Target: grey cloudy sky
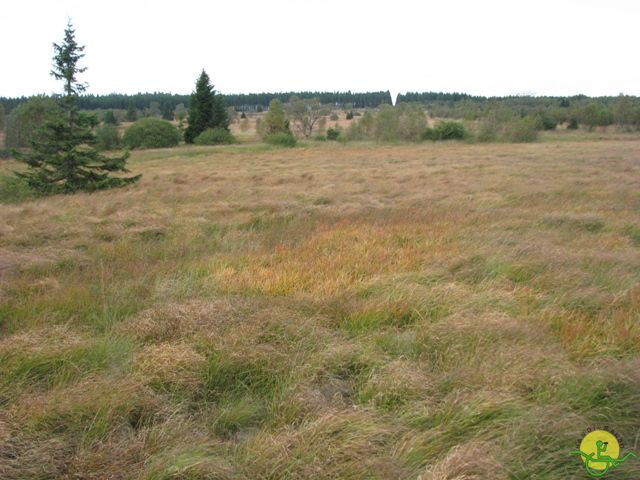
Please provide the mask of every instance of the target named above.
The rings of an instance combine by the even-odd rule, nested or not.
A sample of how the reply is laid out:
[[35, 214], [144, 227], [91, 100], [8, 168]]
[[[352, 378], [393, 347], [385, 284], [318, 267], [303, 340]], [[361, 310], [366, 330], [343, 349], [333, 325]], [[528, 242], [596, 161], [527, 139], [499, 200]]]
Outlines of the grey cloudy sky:
[[615, 95], [622, 93], [640, 95], [639, 35], [640, 3], [634, 0], [469, 0], [447, 1], [271, 0], [202, 1], [188, 0], [59, 0], [3, 0], [0, 16], [0, 48], [3, 70], [0, 76], [0, 97], [57, 92], [61, 88], [49, 75], [53, 42], [60, 42], [68, 16], [73, 20], [79, 42], [86, 45], [84, 64], [89, 68], [82, 78], [89, 83], [89, 93], [135, 93], [139, 91], [190, 92], [201, 69], [206, 68], [218, 90], [224, 93], [315, 90], [390, 91], [459, 91], [482, 95], [536, 94], [541, 95]]

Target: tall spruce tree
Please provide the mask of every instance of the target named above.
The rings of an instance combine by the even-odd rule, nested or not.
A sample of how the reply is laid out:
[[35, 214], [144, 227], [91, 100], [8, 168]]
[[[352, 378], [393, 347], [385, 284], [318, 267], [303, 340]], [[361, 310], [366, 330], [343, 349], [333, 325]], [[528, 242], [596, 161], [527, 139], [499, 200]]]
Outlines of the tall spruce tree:
[[190, 99], [188, 115], [188, 126], [185, 131], [185, 139], [186, 143], [193, 143], [196, 137], [205, 130], [211, 128], [220, 128], [228, 130], [229, 126], [229, 121], [226, 109], [222, 97], [216, 93], [208, 75], [203, 69], [196, 83], [196, 88]]
[[77, 103], [79, 94], [86, 90], [87, 85], [78, 81], [77, 75], [84, 72], [87, 68], [79, 68], [78, 63], [84, 56], [83, 52], [84, 48], [76, 42], [74, 29], [69, 21], [65, 30], [63, 42], [59, 45], [54, 43], [53, 69], [50, 74], [55, 78], [64, 82], [63, 94], [60, 101], [62, 114], [44, 123], [38, 139], [31, 142], [31, 149], [25, 153], [13, 151], [15, 158], [29, 166], [27, 172], [15, 172], [18, 176], [24, 178], [32, 189], [40, 194], [71, 193], [78, 191], [92, 191], [130, 184], [138, 180], [140, 175], [129, 177], [111, 177], [110, 172], [129, 172], [125, 167], [129, 152], [117, 157], [107, 157], [100, 154], [93, 146], [96, 140], [93, 130], [97, 122], [95, 117], [80, 112]]

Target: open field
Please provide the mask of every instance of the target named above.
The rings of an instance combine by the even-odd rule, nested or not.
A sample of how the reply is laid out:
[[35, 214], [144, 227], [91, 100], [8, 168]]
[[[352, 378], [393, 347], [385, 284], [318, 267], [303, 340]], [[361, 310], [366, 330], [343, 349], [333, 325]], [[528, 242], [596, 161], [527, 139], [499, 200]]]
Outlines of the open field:
[[[144, 175], [138, 184], [123, 189], [0, 205], [0, 478], [219, 479], [556, 479], [587, 478], [577, 458], [569, 454], [588, 427], [608, 425], [623, 436], [627, 450], [640, 452], [640, 139], [637, 134], [619, 134], [606, 141], [591, 141], [572, 133], [578, 139], [551, 137], [534, 144], [465, 145], [448, 143], [392, 146], [326, 143], [286, 150], [260, 146], [188, 147], [134, 153], [129, 168]], [[612, 469], [607, 479], [639, 479], [640, 460]]]

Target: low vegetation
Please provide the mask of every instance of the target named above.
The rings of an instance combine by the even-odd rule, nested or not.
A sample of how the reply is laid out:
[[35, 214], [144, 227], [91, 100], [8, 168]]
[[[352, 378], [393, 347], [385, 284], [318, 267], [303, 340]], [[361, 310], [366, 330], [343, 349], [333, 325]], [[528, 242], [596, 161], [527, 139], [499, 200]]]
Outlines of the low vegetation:
[[[546, 141], [527, 145], [448, 142], [392, 145], [324, 143], [301, 149], [260, 150], [257, 146], [191, 147], [132, 152], [129, 168], [144, 175], [138, 183], [121, 189], [0, 204], [0, 478], [191, 478], [491, 479], [582, 478], [582, 466], [570, 453], [587, 427], [609, 425], [622, 435], [630, 451], [638, 451], [636, 434], [640, 426], [638, 360], [640, 345], [640, 223], [637, 177], [637, 135], [600, 141]], [[612, 478], [631, 479], [640, 476], [640, 462], [628, 461], [612, 472]], [[19, 165], [5, 160], [0, 183]]]
[[277, 132], [269, 134], [264, 137], [264, 142], [271, 145], [287, 147], [292, 147], [296, 146], [297, 142], [296, 138], [290, 133], [286, 132]]
[[461, 140], [467, 137], [468, 134], [463, 124], [455, 121], [444, 121], [439, 123], [433, 128], [428, 128], [424, 130], [422, 138], [425, 140]]
[[235, 143], [235, 139], [233, 135], [227, 130], [223, 128], [210, 128], [205, 130], [194, 138], [194, 143], [198, 145], [206, 145], [229, 144]]
[[149, 148], [165, 148], [177, 146], [181, 139], [180, 133], [176, 127], [169, 122], [165, 120], [149, 117], [151, 118], [142, 118], [127, 128], [123, 136], [122, 142], [124, 146], [131, 149], [140, 148], [144, 149]]

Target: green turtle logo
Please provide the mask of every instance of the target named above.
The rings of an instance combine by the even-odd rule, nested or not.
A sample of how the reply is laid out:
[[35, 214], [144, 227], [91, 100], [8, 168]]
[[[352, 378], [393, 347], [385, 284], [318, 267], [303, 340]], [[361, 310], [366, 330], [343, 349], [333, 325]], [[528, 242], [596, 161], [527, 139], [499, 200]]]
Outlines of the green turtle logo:
[[588, 475], [595, 478], [602, 477], [612, 468], [617, 467], [628, 459], [637, 456], [634, 452], [629, 452], [620, 458], [620, 453], [621, 447], [615, 435], [605, 430], [593, 430], [586, 435], [580, 443], [579, 450], [575, 450], [569, 453], [581, 456], [586, 471]]

